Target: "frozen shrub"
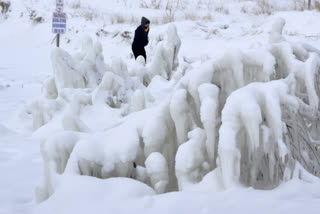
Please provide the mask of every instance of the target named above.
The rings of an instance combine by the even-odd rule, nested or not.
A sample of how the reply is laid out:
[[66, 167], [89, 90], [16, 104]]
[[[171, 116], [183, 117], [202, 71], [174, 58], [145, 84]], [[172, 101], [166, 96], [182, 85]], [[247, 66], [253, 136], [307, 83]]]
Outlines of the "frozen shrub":
[[58, 91], [57, 90], [55, 81], [53, 77], [49, 77], [51, 78], [46, 79], [43, 85], [42, 90], [42, 95], [47, 98], [49, 99], [53, 99], [57, 98], [58, 94]]
[[167, 79], [171, 79], [172, 71], [176, 70], [179, 64], [178, 58], [178, 54], [180, 49], [181, 43], [181, 41], [178, 35], [176, 27], [174, 24], [170, 24], [168, 27], [166, 36], [164, 40], [160, 42], [157, 46], [155, 55], [150, 67], [152, 76], [153, 75], [159, 75]]
[[149, 72], [148, 68], [145, 67], [146, 62], [143, 56], [138, 56], [136, 60], [133, 68], [131, 69], [130, 74], [132, 76], [138, 79], [144, 86], [148, 86], [151, 81], [151, 79], [150, 81], [151, 76]]
[[[313, 83], [318, 80], [320, 57], [313, 53], [305, 53], [311, 50], [297, 44], [288, 44], [281, 35], [285, 20], [276, 20], [271, 33], [271, 51], [276, 60], [276, 78], [287, 78], [262, 84], [252, 84], [233, 93], [228, 99], [222, 113], [222, 125], [219, 132], [219, 167], [225, 187], [230, 187], [240, 181], [244, 184], [258, 188], [273, 188], [281, 182], [291, 178], [297, 165], [302, 164], [311, 174], [319, 175], [319, 154], [314, 143], [319, 136], [310, 137], [313, 129], [317, 126], [317, 122], [310, 121], [311, 115], [318, 115], [319, 103], [319, 90]], [[245, 106], [238, 105], [246, 99]], [[312, 125], [308, 132], [306, 124]], [[236, 100], [241, 98], [241, 102]]]
[[164, 193], [169, 182], [169, 177], [168, 164], [165, 158], [161, 154], [156, 152], [149, 155], [145, 162], [147, 173], [150, 178], [151, 183], [152, 187], [156, 190], [157, 193]]
[[187, 136], [188, 132], [192, 130], [193, 124], [192, 117], [192, 113], [190, 109], [189, 110], [189, 105], [187, 99], [187, 91], [184, 89], [180, 89], [175, 91], [172, 97], [170, 104], [170, 113], [173, 120], [175, 124], [176, 129], [177, 141], [178, 145], [180, 145], [183, 143], [187, 141]]
[[282, 31], [285, 24], [285, 20], [283, 18], [279, 18], [277, 19], [276, 19], [272, 26], [272, 29], [270, 35], [270, 41], [271, 43], [275, 43], [285, 41], [284, 37], [282, 35]]
[[146, 104], [145, 97], [145, 96], [142, 90], [136, 90], [133, 94], [131, 101], [130, 110], [131, 112], [135, 112], [140, 111], [144, 109], [145, 109]]
[[94, 88], [95, 87], [100, 83], [104, 74], [104, 73], [108, 68], [108, 66], [104, 63], [103, 50], [101, 43], [97, 41], [93, 42], [91, 38], [89, 36], [85, 36], [83, 39], [82, 44], [82, 48], [81, 52], [76, 55], [75, 58], [76, 59], [78, 64], [85, 69], [84, 73], [88, 83], [87, 83], [86, 87]]
[[222, 112], [222, 125], [219, 131], [219, 166], [221, 170], [225, 187], [227, 188], [232, 185], [232, 179], [240, 180], [247, 185], [259, 188], [259, 181], [264, 182], [262, 186], [265, 188], [271, 187], [278, 184], [283, 177], [282, 173], [286, 167], [286, 163], [290, 166], [289, 160], [293, 160], [284, 157], [290, 154], [283, 141], [283, 125], [281, 119], [281, 105], [291, 105], [293, 102], [297, 108], [297, 104], [289, 93], [287, 85], [281, 81], [262, 84], [252, 84], [236, 91], [229, 97], [225, 106]]
[[217, 138], [218, 133], [216, 133], [217, 129], [218, 121], [218, 108], [219, 102], [218, 104], [219, 89], [215, 85], [211, 84], [202, 84], [198, 89], [201, 103], [200, 112], [200, 118], [206, 133], [206, 150], [208, 154], [208, 162], [211, 169], [216, 168], [216, 163], [218, 143], [216, 138]]
[[55, 80], [58, 91], [64, 88], [85, 88], [86, 85], [88, 81], [85, 77], [84, 72], [84, 71], [72, 57], [66, 52], [61, 49], [57, 48], [53, 50], [51, 58], [52, 58], [53, 69], [54, 75]]
[[101, 81], [103, 75], [107, 68], [103, 61], [102, 48], [101, 44], [98, 42], [93, 43], [90, 37], [85, 37], [83, 41], [82, 47], [82, 51], [73, 58], [70, 54], [63, 50], [58, 48], [52, 51], [52, 56], [51, 54], [55, 81], [58, 91], [64, 88], [93, 88], [97, 86]]
[[49, 198], [54, 192], [55, 186], [58, 179], [58, 175], [63, 173], [69, 160], [72, 151], [75, 145], [80, 138], [80, 134], [73, 132], [63, 132], [65, 133], [60, 133], [53, 136], [48, 140], [41, 144], [41, 152], [44, 162], [44, 176], [43, 183], [36, 188], [36, 199], [39, 203]]
[[[270, 35], [269, 42], [266, 46], [248, 50], [228, 49], [220, 56], [212, 59], [208, 56], [202, 58], [201, 65], [193, 67], [179, 66], [177, 57], [181, 42], [174, 25], [169, 25], [166, 36], [156, 38], [157, 49], [149, 66], [145, 66], [145, 61], [140, 56], [129, 71], [125, 63], [120, 59], [114, 59], [110, 67], [104, 66], [100, 45], [94, 46], [92, 40], [88, 39], [84, 44], [83, 50], [75, 59], [61, 50], [53, 60], [60, 63], [55, 72], [67, 71], [55, 78], [48, 79], [44, 85], [43, 96], [34, 102], [34, 115], [36, 126], [49, 124], [39, 129], [60, 131], [59, 136], [48, 137], [42, 145], [42, 152], [45, 162], [45, 171], [44, 180], [37, 192], [40, 200], [44, 200], [51, 196], [65, 176], [76, 176], [83, 175], [100, 178], [121, 177], [129, 177], [146, 183], [159, 193], [181, 190], [198, 190], [209, 184], [216, 190], [228, 189], [238, 185], [250, 186], [259, 189], [271, 189], [288, 180], [298, 177], [309, 182], [313, 180], [310, 174], [320, 176], [319, 126], [320, 64], [319, 50], [309, 45], [287, 42], [282, 34], [285, 21], [281, 18], [275, 20]], [[83, 110], [92, 110], [97, 108], [111, 112], [108, 117], [128, 115], [103, 127], [97, 131], [85, 123], [91, 119], [83, 117]], [[95, 69], [100, 70], [98, 64], [106, 69], [101, 81], [88, 88], [89, 71], [93, 74]], [[101, 124], [109, 122], [107, 117]], [[69, 76], [75, 76], [73, 80], [69, 80]], [[90, 69], [82, 70], [83, 66]], [[80, 81], [84, 76], [86, 81]]]
[[92, 103], [95, 104], [100, 103], [104, 103], [114, 108], [118, 108], [122, 105], [121, 104], [125, 102], [126, 96], [125, 97], [126, 91], [125, 92], [124, 82], [118, 76], [110, 72], [106, 72], [108, 73], [105, 73], [104, 77], [101, 83], [93, 93], [92, 99]]
[[33, 123], [33, 127], [35, 130], [39, 128], [47, 123], [53, 118], [56, 113], [63, 109], [64, 103], [62, 100], [55, 100], [42, 98], [38, 98], [32, 102], [32, 109]]
[[186, 189], [190, 185], [195, 184], [201, 181], [204, 176], [208, 173], [210, 168], [208, 163], [208, 159], [206, 151], [205, 141], [206, 137], [204, 130], [196, 129], [189, 133], [189, 141], [180, 146], [177, 152], [176, 159], [176, 164], [175, 166], [176, 170], [176, 174], [178, 181], [179, 186], [179, 190]]

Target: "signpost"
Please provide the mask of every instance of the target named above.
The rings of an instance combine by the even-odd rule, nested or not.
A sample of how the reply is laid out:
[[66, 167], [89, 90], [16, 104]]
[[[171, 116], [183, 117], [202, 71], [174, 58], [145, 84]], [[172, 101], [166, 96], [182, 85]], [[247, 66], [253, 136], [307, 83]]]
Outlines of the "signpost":
[[52, 28], [52, 32], [55, 34], [57, 34], [57, 47], [59, 47], [60, 39], [60, 34], [62, 34], [66, 33], [66, 22], [67, 16], [66, 18], [66, 13], [63, 12], [64, 6], [64, 0], [56, 0], [56, 12], [53, 13]]
[[58, 13], [63, 12], [64, 8], [64, 1], [62, 0], [56, 0], [56, 12], [60, 12]]
[[64, 13], [54, 12], [53, 15], [52, 29], [53, 33], [58, 34], [64, 34], [66, 31], [66, 13]]

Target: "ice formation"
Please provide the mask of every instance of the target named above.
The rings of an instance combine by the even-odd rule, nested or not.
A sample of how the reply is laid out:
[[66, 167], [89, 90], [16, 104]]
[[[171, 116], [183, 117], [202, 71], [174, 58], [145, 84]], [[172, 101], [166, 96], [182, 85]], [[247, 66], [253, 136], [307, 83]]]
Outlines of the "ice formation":
[[151, 184], [154, 189], [159, 193], [164, 193], [168, 184], [169, 180], [169, 177], [168, 164], [164, 156], [160, 153], [155, 152], [149, 155], [145, 163], [148, 176], [150, 177]]
[[155, 55], [150, 67], [150, 74], [151, 78], [156, 75], [160, 75], [166, 79], [170, 79], [171, 77], [172, 71], [176, 70], [177, 69], [179, 65], [178, 58], [178, 54], [180, 49], [181, 43], [181, 41], [177, 33], [176, 25], [172, 24], [171, 23], [168, 27], [167, 33], [165, 39], [159, 43], [158, 44], [155, 51]]
[[[73, 58], [66, 52], [60, 49], [54, 50], [52, 59], [54, 75], [44, 83], [43, 96], [34, 101], [33, 108], [35, 135], [43, 137], [42, 152], [45, 163], [44, 182], [38, 187], [37, 194], [38, 201], [46, 200], [58, 187], [64, 176], [73, 176], [86, 175], [100, 178], [121, 177], [129, 177], [148, 184], [158, 193], [180, 190], [197, 189], [203, 184], [220, 190], [239, 185], [251, 186], [260, 189], [276, 188], [280, 183], [290, 179], [298, 175], [302, 179], [307, 177], [308, 172], [316, 176], [320, 175], [319, 97], [320, 93], [319, 86], [320, 51], [306, 44], [287, 42], [281, 33], [286, 21], [280, 18], [276, 20], [271, 32], [269, 43], [257, 49], [245, 50], [227, 50], [222, 56], [212, 59], [208, 58], [201, 66], [188, 68], [178, 64], [178, 54], [181, 42], [175, 26], [170, 24], [163, 41], [157, 44], [155, 55], [147, 66], [142, 57], [130, 68], [120, 59], [114, 59], [110, 66], [104, 64], [99, 43], [93, 44], [92, 40], [86, 38], [82, 53]], [[99, 110], [95, 119], [91, 118], [95, 110]], [[55, 136], [47, 134], [54, 130]]]

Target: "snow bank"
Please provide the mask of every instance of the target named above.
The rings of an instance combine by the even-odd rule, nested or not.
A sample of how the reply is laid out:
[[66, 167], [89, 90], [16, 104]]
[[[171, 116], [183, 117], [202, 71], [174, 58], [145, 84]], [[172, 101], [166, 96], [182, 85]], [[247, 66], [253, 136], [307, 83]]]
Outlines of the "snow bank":
[[[99, 179], [93, 177], [83, 176], [77, 176], [65, 175], [63, 180], [56, 192], [50, 199], [43, 203], [39, 204], [34, 213], [44, 214], [45, 213], [88, 213], [92, 212], [97, 213], [103, 213], [106, 209], [100, 206], [105, 205], [112, 207], [111, 210], [121, 207], [129, 213], [133, 206], [124, 206], [124, 202], [139, 199], [143, 200], [156, 194], [153, 189], [142, 183], [128, 178], [121, 178]], [[56, 207], [54, 211], [50, 207]], [[64, 205], [60, 205], [63, 201]], [[121, 201], [121, 203], [114, 201]], [[71, 203], [65, 203], [71, 201]]]
[[280, 214], [285, 210], [295, 213], [301, 213], [306, 212], [312, 214], [317, 214], [320, 206], [315, 198], [319, 196], [319, 183], [313, 184], [309, 184], [296, 179], [282, 185], [276, 191], [257, 191], [249, 188], [232, 191], [220, 192], [209, 192], [208, 188], [200, 192], [177, 192], [161, 195], [156, 195], [150, 187], [134, 180], [125, 178], [115, 178], [104, 180], [82, 176], [66, 178], [64, 183], [52, 198], [39, 205], [35, 211], [35, 214], [52, 214], [57, 213], [66, 214], [71, 213], [84, 214], [92, 212], [100, 214], [110, 210], [115, 213], [124, 214], [134, 211], [142, 214], [149, 213], [166, 213], [170, 214], [181, 213], [189, 214], [201, 211], [210, 213], [214, 210], [215, 213], [236, 213], [240, 210], [246, 209], [248, 213], [256, 213], [267, 214], [271, 213]]

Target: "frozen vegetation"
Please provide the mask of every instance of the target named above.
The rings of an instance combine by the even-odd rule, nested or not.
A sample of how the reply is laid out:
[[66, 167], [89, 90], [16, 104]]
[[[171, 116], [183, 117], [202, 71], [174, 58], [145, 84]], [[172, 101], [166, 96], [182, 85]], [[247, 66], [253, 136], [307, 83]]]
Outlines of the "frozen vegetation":
[[[178, 56], [181, 43], [175, 24], [167, 25], [167, 30], [155, 47], [155, 54], [146, 66], [143, 58], [139, 58], [129, 71], [126, 63], [120, 59], [115, 58], [110, 65], [104, 63], [101, 44], [88, 38], [84, 39], [82, 51], [74, 56], [61, 49], [52, 50], [53, 76], [43, 83], [42, 96], [33, 102], [32, 111], [34, 122], [35, 136], [43, 138], [41, 149], [44, 162], [44, 180], [37, 188], [36, 195], [38, 202], [47, 200], [65, 180], [82, 175], [100, 178], [127, 177], [143, 182], [151, 187], [158, 193], [202, 189], [204, 184], [210, 189], [219, 191], [237, 186], [251, 186], [258, 189], [272, 189], [293, 178], [298, 178], [308, 182], [314, 181], [320, 175], [319, 120], [319, 69], [320, 63], [319, 50], [306, 44], [287, 42], [281, 33], [285, 24], [284, 18], [277, 18], [274, 22], [268, 45], [248, 50], [233, 49], [227, 51], [219, 58], [207, 57], [202, 65], [194, 66], [185, 62], [179, 65]], [[90, 126], [93, 122], [85, 115], [87, 111], [98, 111], [100, 115], [106, 114], [119, 119], [115, 124], [99, 123], [103, 127]], [[156, 84], [166, 89], [166, 94], [154, 90]], [[142, 118], [148, 118], [146, 123]]]

